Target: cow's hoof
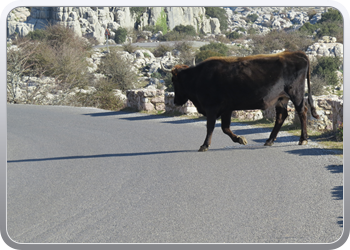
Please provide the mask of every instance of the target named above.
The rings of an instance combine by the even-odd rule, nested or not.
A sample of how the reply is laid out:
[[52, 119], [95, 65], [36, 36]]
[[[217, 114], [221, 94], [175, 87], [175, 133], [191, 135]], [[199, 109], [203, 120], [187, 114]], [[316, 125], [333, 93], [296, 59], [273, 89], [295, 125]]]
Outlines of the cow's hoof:
[[209, 147], [204, 145], [202, 145], [198, 151], [199, 152], [203, 152], [207, 151]]
[[307, 145], [308, 143], [308, 141], [306, 140], [302, 140], [304, 141], [299, 141], [299, 145]]
[[265, 146], [271, 146], [275, 143], [272, 141], [266, 141], [264, 145]]
[[239, 144], [247, 145], [246, 144], [248, 143], [245, 137], [241, 136], [238, 136], [238, 140]]

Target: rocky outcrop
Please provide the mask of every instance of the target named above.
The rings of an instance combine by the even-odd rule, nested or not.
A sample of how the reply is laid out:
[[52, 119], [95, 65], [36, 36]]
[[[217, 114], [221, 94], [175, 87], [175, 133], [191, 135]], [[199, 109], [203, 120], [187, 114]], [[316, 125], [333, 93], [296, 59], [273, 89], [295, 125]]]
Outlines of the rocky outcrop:
[[[264, 34], [269, 33], [271, 29], [275, 29], [279, 30], [287, 28], [298, 29], [307, 22], [314, 24], [321, 19], [321, 14], [327, 9], [322, 7], [311, 8], [305, 7], [232, 7], [228, 8], [225, 8], [228, 19], [229, 27], [229, 31], [233, 31], [245, 29], [246, 33], [250, 28], [254, 28], [258, 34]], [[310, 19], [308, 13], [311, 10], [315, 11], [315, 15]], [[256, 15], [256, 20], [249, 19], [250, 17]]]
[[145, 8], [145, 12], [138, 18], [137, 14], [132, 12], [130, 7], [32, 7], [29, 14], [29, 9], [20, 7], [14, 10], [8, 16], [8, 36], [12, 36], [16, 34], [23, 36], [36, 29], [42, 29], [51, 24], [60, 24], [68, 27], [75, 31], [76, 35], [83, 36], [92, 37], [96, 38], [99, 43], [103, 43], [105, 39], [104, 33], [106, 28], [112, 30], [121, 27], [129, 29], [137, 28], [141, 30], [146, 26], [154, 26], [162, 22], [162, 15], [165, 15], [167, 28], [171, 30], [178, 25], [192, 25], [198, 31], [216, 34], [220, 34], [220, 24], [218, 18], [209, 18], [205, 16], [205, 7], [149, 7]]
[[311, 60], [318, 56], [327, 56], [343, 58], [343, 44], [339, 43], [336, 43], [336, 37], [324, 36], [322, 39], [310, 46], [308, 48], [306, 52]]
[[[205, 34], [220, 34], [229, 31], [237, 31], [246, 35], [250, 28], [254, 28], [258, 34], [265, 34], [274, 29], [278, 30], [287, 28], [294, 29], [298, 29], [307, 22], [314, 24], [321, 19], [322, 14], [328, 8], [320, 7], [248, 7], [236, 7], [224, 8], [226, 12], [228, 23], [228, 30], [221, 30], [219, 19], [206, 16], [205, 7], [148, 7], [144, 9], [144, 13], [140, 14], [134, 13], [130, 7], [31, 7], [30, 13], [28, 8], [21, 7], [15, 9], [9, 14], [8, 21], [8, 36], [12, 36], [16, 33], [20, 36], [24, 36], [34, 29], [42, 29], [50, 23], [58, 23], [72, 28], [79, 35], [95, 37], [101, 44], [104, 40], [104, 31], [107, 27], [111, 30], [121, 27], [129, 29], [136, 28], [141, 31], [145, 26], [154, 26], [163, 22], [162, 15], [165, 15], [165, 21], [169, 31], [178, 25], [192, 25], [197, 32], [201, 32]], [[315, 13], [312, 17], [309, 15], [310, 9]], [[253, 15], [257, 18], [254, 20], [250, 19]]]

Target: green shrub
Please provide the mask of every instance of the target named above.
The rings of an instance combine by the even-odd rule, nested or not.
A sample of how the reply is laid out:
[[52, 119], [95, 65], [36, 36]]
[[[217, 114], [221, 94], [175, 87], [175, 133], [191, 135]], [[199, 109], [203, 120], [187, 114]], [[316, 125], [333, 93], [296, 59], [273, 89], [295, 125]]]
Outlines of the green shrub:
[[306, 23], [300, 28], [300, 32], [301, 31], [307, 32], [309, 35], [313, 35], [315, 31], [316, 33], [316, 39], [320, 39], [323, 36], [332, 36], [336, 37], [338, 42], [343, 42], [343, 19], [341, 14], [338, 10], [334, 9], [328, 9], [328, 11], [322, 14], [321, 20], [317, 23], [316, 24]]
[[115, 39], [114, 39], [117, 44], [121, 44], [125, 42], [126, 41], [127, 31], [125, 28], [119, 27], [118, 30], [113, 30], [113, 31], [115, 34]]
[[200, 47], [199, 51], [200, 50], [196, 55], [196, 63], [202, 62], [203, 61], [210, 57], [217, 56], [228, 56], [229, 52], [229, 48], [227, 45], [220, 43], [211, 43]]
[[338, 83], [338, 78], [335, 71], [337, 71], [342, 63], [338, 57], [320, 57], [319, 56], [317, 65], [312, 69], [311, 75], [313, 76], [317, 75], [324, 78], [328, 85], [337, 85]]
[[194, 27], [191, 25], [185, 25], [187, 26], [181, 25], [177, 25], [179, 26], [175, 26], [173, 30], [174, 31], [181, 33], [183, 33], [190, 36], [194, 36], [196, 35], [196, 31]]
[[198, 52], [196, 55], [196, 63], [199, 63], [207, 59], [208, 58], [216, 56], [225, 56], [225, 55], [217, 51], [211, 50], [205, 50]]
[[246, 17], [249, 21], [253, 23], [257, 20], [259, 16], [256, 14], [248, 14], [250, 15], [246, 15], [248, 16]]
[[323, 13], [320, 21], [319, 21], [320, 23], [329, 22], [343, 22], [343, 18], [341, 14], [338, 10], [329, 8], [327, 12]]
[[205, 7], [206, 13], [209, 17], [215, 18], [219, 18], [218, 19], [220, 23], [220, 28], [222, 31], [226, 31], [228, 27], [228, 25], [226, 13], [224, 9], [219, 7]]
[[30, 31], [27, 35], [27, 37], [31, 39], [32, 40], [37, 40], [41, 41], [46, 39], [47, 37], [47, 32], [45, 30], [41, 29], [37, 29], [33, 31]]
[[238, 39], [242, 37], [243, 35], [235, 31], [233, 32], [232, 32], [226, 36], [230, 39]]
[[210, 50], [215, 51], [216, 51], [221, 54], [225, 56], [227, 56], [229, 52], [229, 47], [227, 45], [220, 43], [216, 43], [212, 42], [208, 44], [201, 47], [200, 46], [200, 51]]

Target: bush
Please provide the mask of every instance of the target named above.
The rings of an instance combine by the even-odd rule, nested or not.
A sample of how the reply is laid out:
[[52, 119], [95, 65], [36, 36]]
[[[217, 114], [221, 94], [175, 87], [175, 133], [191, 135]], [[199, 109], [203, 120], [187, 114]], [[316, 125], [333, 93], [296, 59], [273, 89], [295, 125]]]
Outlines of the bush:
[[42, 41], [46, 39], [47, 38], [47, 34], [45, 30], [41, 29], [37, 29], [33, 31], [30, 31], [27, 35], [28, 38], [32, 40], [37, 40]]
[[96, 90], [95, 92], [87, 94], [85, 93], [78, 93], [76, 94], [77, 100], [76, 100], [79, 105], [86, 107], [94, 107], [109, 110], [119, 110], [123, 108], [124, 108], [124, 102], [119, 98], [115, 96], [113, 92], [115, 85], [114, 83], [107, 79], [100, 79], [95, 86]]
[[132, 68], [129, 62], [120, 55], [116, 50], [113, 50], [105, 56], [101, 61], [101, 63], [99, 66], [99, 70], [102, 74], [106, 75], [111, 83], [113, 89], [119, 89], [123, 91], [134, 88], [137, 78], [136, 74], [132, 70]]
[[171, 52], [173, 49], [172, 47], [167, 45], [159, 44], [155, 50], [154, 49], [153, 53], [155, 57], [160, 57], [165, 56], [163, 55], [167, 52]]
[[228, 27], [228, 25], [226, 13], [224, 9], [219, 7], [205, 7], [206, 13], [209, 17], [215, 18], [219, 18], [218, 19], [220, 23], [220, 28], [222, 31], [226, 31]]
[[297, 51], [299, 50], [306, 51], [307, 47], [313, 44], [313, 40], [307, 36], [307, 34], [303, 32], [289, 32], [273, 30], [269, 33], [265, 35], [255, 35], [251, 36], [253, 43], [253, 54], [268, 54], [275, 50], [279, 50], [286, 49], [292, 51]]
[[198, 52], [196, 55], [196, 63], [199, 63], [207, 59], [208, 58], [216, 56], [225, 56], [225, 55], [217, 51], [211, 50], [205, 50]]
[[91, 76], [87, 70], [88, 63], [85, 58], [88, 57], [90, 47], [70, 29], [61, 25], [55, 25], [51, 26], [48, 26], [45, 31], [46, 35], [46, 39], [42, 41], [33, 59], [34, 63], [31, 70], [38, 70], [44, 72], [44, 75], [56, 78], [56, 80], [61, 90], [68, 91], [75, 87], [82, 87], [87, 85], [90, 81]]
[[338, 57], [319, 57], [317, 61], [318, 61], [317, 65], [312, 69], [311, 75], [313, 76], [317, 75], [324, 78], [328, 85], [337, 85], [338, 83], [338, 78], [335, 72], [336, 71], [337, 71], [342, 63]]
[[210, 44], [200, 47], [200, 51], [196, 54], [196, 62], [198, 63], [203, 61], [210, 57], [217, 56], [228, 56], [229, 52], [229, 48], [227, 45], [220, 43], [210, 43]]
[[159, 37], [159, 40], [162, 41], [175, 41], [188, 40], [192, 39], [192, 37], [196, 35], [196, 33], [195, 28], [191, 25], [185, 25], [187, 26], [181, 25], [177, 25], [179, 26], [175, 26], [173, 30], [168, 32], [162, 36]]
[[329, 22], [343, 22], [343, 19], [341, 14], [338, 10], [329, 8], [327, 12], [323, 13], [320, 21], [319, 21], [320, 23]]
[[332, 36], [336, 37], [338, 42], [343, 42], [343, 19], [341, 14], [338, 10], [334, 9], [329, 9], [327, 12], [323, 13], [321, 19], [318, 23], [314, 24], [306, 23], [300, 28], [300, 32], [301, 31], [307, 32], [309, 35], [313, 35], [315, 31], [316, 33], [316, 39], [320, 39], [323, 36]]
[[310, 78], [312, 84], [311, 87], [311, 94], [317, 96], [323, 95], [324, 93], [324, 88], [327, 84], [324, 78], [324, 77], [316, 75], [315, 76], [311, 76], [311, 80]]
[[196, 31], [194, 27], [191, 25], [185, 25], [187, 26], [181, 25], [177, 25], [179, 26], [175, 26], [173, 30], [174, 31], [185, 34], [185, 35], [194, 36], [196, 35]]
[[132, 43], [128, 43], [123, 45], [123, 50], [129, 52], [127, 53], [132, 53], [136, 51], [136, 47], [131, 44]]
[[[88, 63], [86, 59], [90, 53], [90, 47], [79, 37], [71, 30], [60, 25], [53, 25], [46, 28], [45, 33], [45, 37], [40, 35], [43, 31], [37, 31], [26, 37], [17, 41], [17, 45], [20, 49], [16, 55], [9, 51], [7, 57], [8, 61], [7, 66], [12, 75], [19, 77], [26, 76], [33, 76], [37, 77], [48, 76], [55, 79], [57, 90], [61, 90], [65, 93], [70, 93], [74, 87], [83, 88], [91, 82], [92, 76], [88, 71]], [[11, 85], [15, 84], [12, 79], [8, 79], [8, 83], [11, 88], [16, 87]], [[41, 84], [37, 84], [35, 90], [37, 94]], [[41, 89], [40, 91], [45, 91]]]
[[113, 30], [113, 31], [115, 34], [115, 39], [114, 39], [117, 44], [121, 44], [125, 42], [126, 41], [127, 31], [125, 28], [119, 27], [118, 30]]
[[233, 32], [232, 32], [226, 36], [230, 39], [238, 39], [242, 37], [243, 35], [235, 31]]
[[217, 51], [219, 53], [225, 55], [223, 56], [227, 56], [229, 52], [229, 47], [227, 45], [220, 43], [214, 43], [212, 42], [208, 44], [201, 47], [200, 46], [200, 51], [210, 50], [215, 51]]
[[256, 14], [251, 14], [246, 17], [249, 21], [253, 23], [257, 20], [259, 16]]

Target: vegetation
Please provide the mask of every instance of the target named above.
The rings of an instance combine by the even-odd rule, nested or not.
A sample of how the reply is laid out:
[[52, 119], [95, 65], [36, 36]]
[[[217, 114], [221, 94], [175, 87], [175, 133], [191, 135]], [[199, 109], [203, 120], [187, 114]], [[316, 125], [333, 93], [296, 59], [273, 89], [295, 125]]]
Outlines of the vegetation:
[[183, 33], [190, 36], [194, 36], [196, 35], [196, 31], [194, 27], [191, 25], [179, 25], [174, 27], [173, 31], [181, 33]]
[[260, 35], [255, 35], [251, 36], [253, 43], [253, 54], [270, 54], [274, 50], [279, 50], [286, 49], [292, 51], [296, 51], [301, 50], [306, 51], [307, 47], [313, 44], [315, 42], [310, 38], [309, 38], [307, 34], [303, 32], [290, 32], [273, 30], [264, 36]]
[[156, 21], [155, 27], [160, 27], [162, 32], [163, 32], [164, 36], [166, 34], [168, 30], [167, 23], [167, 16], [164, 10], [164, 7], [162, 7], [162, 10], [160, 16]]
[[310, 35], [316, 34], [316, 39], [320, 39], [323, 36], [331, 36], [336, 37], [338, 42], [342, 42], [343, 40], [343, 19], [341, 14], [338, 10], [329, 8], [327, 12], [323, 13], [320, 21], [315, 24], [307, 23], [304, 24], [300, 29], [300, 31], [304, 31]]
[[227, 18], [226, 13], [224, 9], [219, 7], [205, 7], [207, 17], [208, 16], [214, 18], [218, 18], [218, 19], [220, 23], [220, 28], [223, 32], [227, 30], [228, 26]]
[[189, 40], [193, 38], [196, 34], [195, 28], [191, 25], [177, 25], [179, 26], [175, 26], [173, 30], [168, 32], [164, 35], [159, 37], [159, 40], [162, 41], [174, 41]]
[[342, 63], [338, 57], [319, 57], [317, 60], [318, 62], [316, 66], [314, 67], [312, 73], [311, 71], [312, 76], [318, 76], [322, 78], [324, 78], [328, 85], [337, 85], [338, 83], [338, 78], [335, 72], [337, 71]]
[[229, 54], [229, 48], [227, 45], [220, 43], [215, 43], [211, 42], [210, 44], [200, 47], [200, 51], [196, 54], [196, 63], [198, 63], [205, 60], [210, 57], [215, 56], [228, 56]]
[[34, 40], [41, 41], [45, 40], [47, 38], [47, 34], [45, 30], [41, 29], [37, 29], [33, 31], [30, 31], [27, 36], [30, 40]]
[[119, 110], [124, 108], [124, 103], [119, 97], [115, 95], [114, 91], [117, 84], [110, 79], [100, 79], [95, 86], [96, 91], [91, 93], [77, 93], [76, 99], [77, 105], [85, 107], [94, 107], [109, 110]]
[[195, 55], [193, 50], [192, 43], [187, 41], [182, 41], [184, 42], [179, 42], [175, 44], [175, 49], [180, 52], [179, 59], [179, 63], [187, 65], [192, 65]]
[[249, 22], [253, 23], [257, 20], [259, 16], [256, 14], [250, 14], [249, 16], [248, 14], [246, 18]]
[[153, 52], [154, 56], [156, 57], [160, 57], [164, 56], [165, 53], [168, 52], [172, 51], [173, 49], [174, 48], [165, 44], [159, 44]]
[[120, 26], [117, 30], [113, 30], [113, 31], [115, 34], [115, 39], [114, 39], [117, 44], [121, 44], [125, 42], [126, 40], [127, 33], [128, 33], [126, 29], [121, 27]]
[[145, 13], [147, 9], [147, 7], [130, 7], [130, 12], [134, 15], [136, 16], [136, 25], [140, 24], [141, 20], [140, 20], [143, 13]]
[[[16, 102], [16, 94], [20, 87], [19, 83], [24, 76], [36, 77], [49, 76], [55, 80], [55, 91], [60, 91], [63, 93], [69, 93], [75, 88], [82, 88], [90, 82], [92, 76], [88, 71], [88, 63], [86, 59], [90, 52], [91, 47], [88, 45], [70, 29], [66, 27], [58, 25], [55, 25], [46, 27], [45, 32], [37, 31], [31, 33], [27, 36], [16, 41], [17, 49], [10, 50], [7, 57], [7, 66], [10, 73], [7, 79], [8, 95], [9, 101]], [[34, 95], [41, 95], [42, 87], [38, 82], [33, 86], [20, 86], [26, 88], [26, 96], [24, 101], [27, 103], [35, 103]], [[29, 94], [29, 88], [31, 91]]]
[[123, 91], [134, 88], [135, 83], [137, 80], [136, 74], [132, 71], [130, 63], [124, 58], [115, 50], [111, 50], [111, 52], [107, 54], [104, 58], [103, 57], [99, 66], [99, 72], [107, 76], [108, 82], [109, 80], [109, 85], [113, 87], [113, 89], [119, 89]]

